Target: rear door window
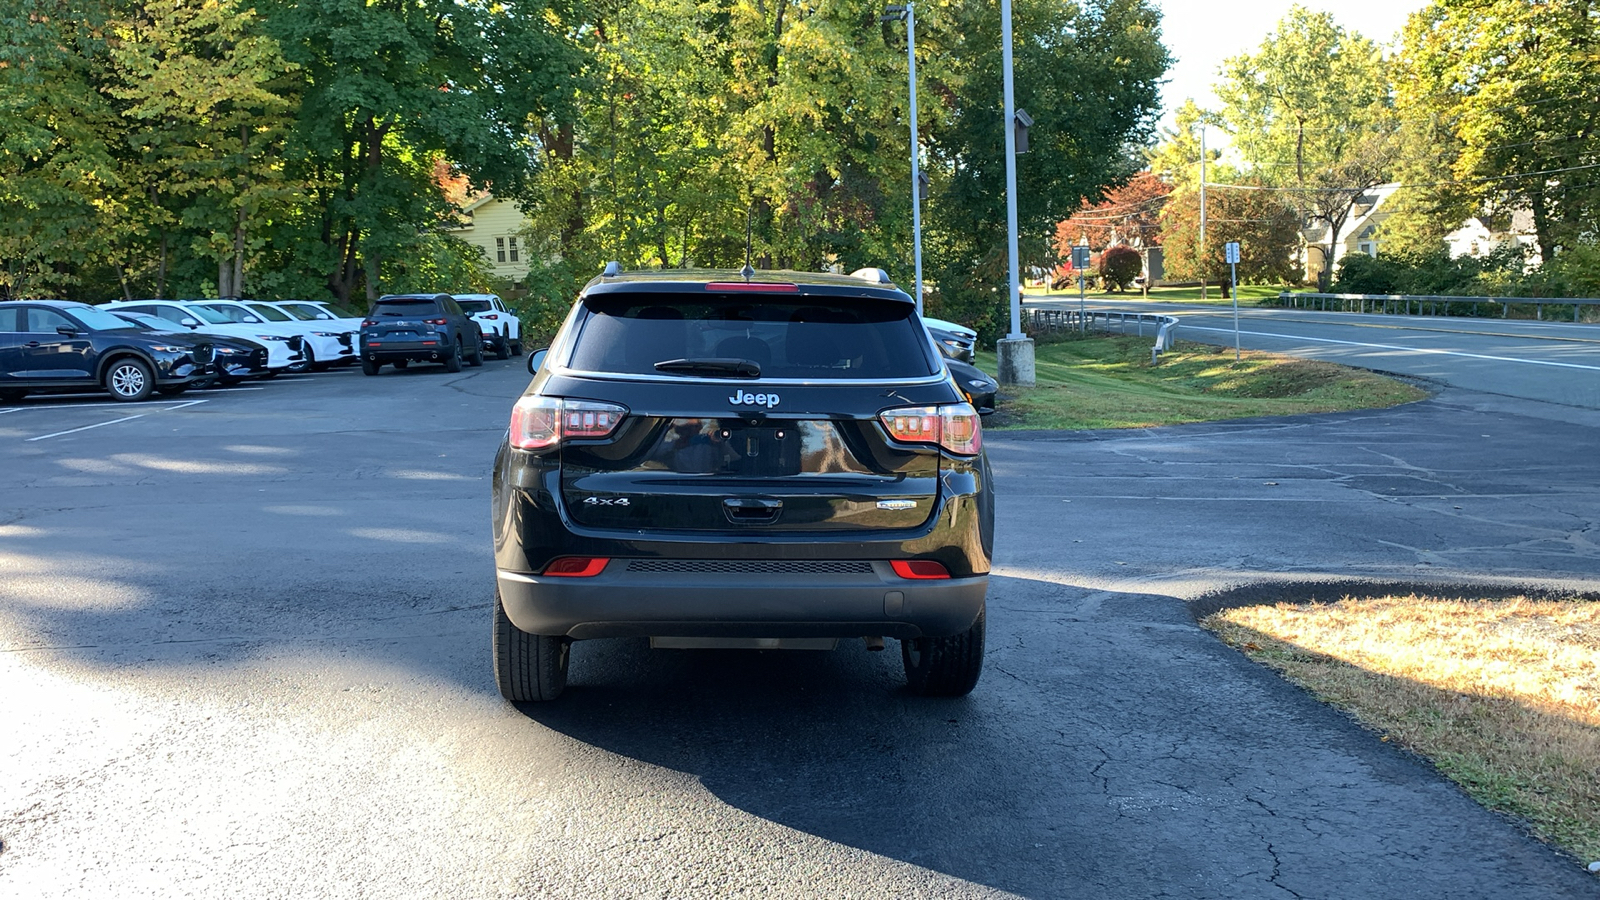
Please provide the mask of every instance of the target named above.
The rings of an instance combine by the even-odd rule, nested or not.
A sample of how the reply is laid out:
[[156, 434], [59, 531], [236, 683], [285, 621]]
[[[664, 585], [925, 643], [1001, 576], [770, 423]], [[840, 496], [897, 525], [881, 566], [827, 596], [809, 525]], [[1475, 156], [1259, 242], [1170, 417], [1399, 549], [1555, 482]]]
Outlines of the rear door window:
[[416, 317], [436, 314], [440, 312], [438, 302], [432, 299], [391, 299], [378, 301], [375, 305], [371, 314], [375, 317]]
[[938, 373], [927, 335], [914, 321], [910, 304], [864, 298], [789, 297], [782, 299], [674, 294], [631, 293], [586, 298], [585, 315], [568, 366], [579, 371], [645, 375], [661, 374], [655, 364], [680, 359], [740, 359], [757, 363], [763, 378], [861, 380], [924, 377]]

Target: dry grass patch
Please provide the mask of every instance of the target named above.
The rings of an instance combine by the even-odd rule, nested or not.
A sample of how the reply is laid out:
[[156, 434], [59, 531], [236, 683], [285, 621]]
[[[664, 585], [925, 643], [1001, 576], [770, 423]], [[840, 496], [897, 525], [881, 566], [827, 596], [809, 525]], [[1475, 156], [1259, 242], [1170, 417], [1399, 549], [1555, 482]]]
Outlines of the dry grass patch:
[[1485, 806], [1524, 818], [1542, 838], [1587, 861], [1600, 859], [1600, 601], [1473, 601], [1409, 596], [1229, 609], [1210, 616], [1202, 624], [1255, 660], [1271, 667], [1324, 700], [1350, 712], [1364, 724], [1426, 758]]

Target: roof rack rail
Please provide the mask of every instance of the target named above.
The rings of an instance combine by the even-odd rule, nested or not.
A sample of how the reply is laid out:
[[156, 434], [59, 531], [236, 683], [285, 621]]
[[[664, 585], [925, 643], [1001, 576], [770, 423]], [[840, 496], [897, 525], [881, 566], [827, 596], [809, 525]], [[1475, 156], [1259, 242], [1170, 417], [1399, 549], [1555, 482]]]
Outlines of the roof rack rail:
[[619, 275], [623, 272], [619, 261], [613, 260], [606, 264], [602, 272], [602, 277], [611, 277]]
[[857, 269], [851, 273], [851, 277], [860, 279], [879, 284], [887, 285], [892, 283], [886, 271], [880, 268], [871, 267]]

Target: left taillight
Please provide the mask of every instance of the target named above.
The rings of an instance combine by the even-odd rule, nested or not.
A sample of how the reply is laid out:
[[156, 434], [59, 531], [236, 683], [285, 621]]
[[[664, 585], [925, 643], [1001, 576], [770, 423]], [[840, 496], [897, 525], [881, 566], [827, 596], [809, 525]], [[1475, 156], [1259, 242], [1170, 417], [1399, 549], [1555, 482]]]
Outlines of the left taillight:
[[976, 455], [981, 451], [982, 443], [980, 418], [974, 408], [968, 403], [935, 406], [896, 408], [879, 413], [880, 421], [891, 438], [897, 442], [932, 444], [959, 455]]
[[568, 440], [583, 440], [604, 439], [614, 432], [627, 413], [626, 408], [615, 404], [539, 396], [522, 397], [513, 407], [510, 424], [510, 444], [517, 449], [530, 450], [548, 449]]

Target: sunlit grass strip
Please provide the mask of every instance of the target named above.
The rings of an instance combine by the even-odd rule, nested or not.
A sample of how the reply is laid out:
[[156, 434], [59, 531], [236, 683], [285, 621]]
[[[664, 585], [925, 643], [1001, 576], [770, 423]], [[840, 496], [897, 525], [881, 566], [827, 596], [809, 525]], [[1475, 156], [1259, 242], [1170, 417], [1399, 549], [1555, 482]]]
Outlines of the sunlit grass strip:
[[[1248, 351], [1236, 363], [1232, 350], [1181, 341], [1152, 367], [1149, 354], [1154, 335], [1124, 337], [1098, 335], [1036, 345], [1036, 388], [1003, 388], [1000, 412], [985, 424], [987, 428], [1070, 429], [1130, 428], [1252, 417], [1341, 411], [1391, 406], [1424, 398], [1423, 390], [1379, 375], [1328, 363]], [[979, 354], [979, 366], [994, 372], [993, 354]]]
[[1539, 836], [1586, 861], [1600, 860], [1600, 601], [1458, 601], [1410, 596], [1320, 604], [1285, 604], [1230, 609], [1208, 617], [1202, 624], [1256, 661], [1268, 665], [1323, 700], [1348, 711], [1367, 726], [1428, 759], [1484, 806], [1524, 818]]

